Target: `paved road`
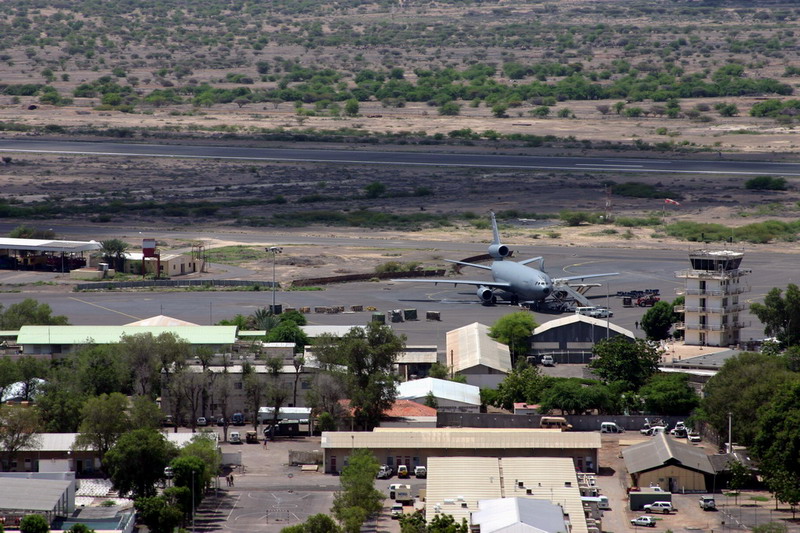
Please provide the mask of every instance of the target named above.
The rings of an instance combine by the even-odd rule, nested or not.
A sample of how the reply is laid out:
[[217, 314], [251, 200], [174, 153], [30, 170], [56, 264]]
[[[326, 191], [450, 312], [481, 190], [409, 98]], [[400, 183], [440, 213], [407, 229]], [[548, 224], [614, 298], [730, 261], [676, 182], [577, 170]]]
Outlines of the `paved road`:
[[332, 150], [297, 148], [264, 148], [215, 145], [166, 145], [123, 142], [81, 142], [25, 139], [0, 139], [0, 152], [148, 157], [310, 162], [380, 165], [434, 166], [485, 168], [631, 172], [745, 175], [769, 174], [787, 176], [800, 176], [800, 163], [776, 163], [764, 161], [744, 161], [719, 159], [691, 160], [656, 159], [556, 157], [513, 155], [439, 153], [361, 150]]

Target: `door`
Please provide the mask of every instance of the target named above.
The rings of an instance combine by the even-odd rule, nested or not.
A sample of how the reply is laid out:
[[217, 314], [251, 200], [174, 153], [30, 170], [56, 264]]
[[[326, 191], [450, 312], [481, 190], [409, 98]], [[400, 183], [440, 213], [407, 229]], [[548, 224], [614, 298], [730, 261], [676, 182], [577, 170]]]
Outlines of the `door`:
[[336, 473], [337, 471], [337, 463], [336, 456], [331, 456], [330, 463], [330, 467], [331, 473]]

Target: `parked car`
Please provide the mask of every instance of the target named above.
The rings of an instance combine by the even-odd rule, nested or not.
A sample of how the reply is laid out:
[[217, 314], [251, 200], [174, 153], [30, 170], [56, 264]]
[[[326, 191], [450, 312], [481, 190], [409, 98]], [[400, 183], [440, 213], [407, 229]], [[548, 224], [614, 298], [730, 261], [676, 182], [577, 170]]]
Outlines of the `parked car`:
[[416, 478], [426, 478], [427, 476], [427, 468], [424, 466], [416, 466], [414, 470], [414, 474]]
[[705, 511], [712, 511], [716, 510], [716, 503], [714, 497], [702, 496], [699, 500], [699, 507]]
[[641, 516], [631, 520], [631, 524], [635, 526], [654, 527], [656, 526], [656, 521], [653, 517], [647, 516]]
[[671, 502], [663, 501], [656, 501], [656, 502], [642, 506], [644, 511], [650, 513], [658, 513], [669, 514], [674, 510]]
[[379, 479], [388, 479], [392, 477], [393, 473], [393, 468], [388, 465], [381, 465], [376, 477]]
[[555, 362], [553, 356], [551, 355], [543, 355], [541, 358], [541, 364], [544, 366], [555, 366]]
[[404, 508], [402, 504], [393, 504], [390, 511], [392, 519], [397, 519], [401, 518], [404, 514]]
[[232, 431], [229, 435], [228, 439], [229, 443], [234, 444], [242, 444], [240, 432], [236, 431]]
[[256, 431], [252, 430], [246, 432], [245, 439], [246, 443], [258, 443], [258, 435]]
[[620, 426], [613, 422], [602, 422], [600, 429], [601, 433], [624, 433], [624, 428], [620, 427]]
[[198, 417], [196, 421], [196, 425], [199, 427], [204, 427], [208, 425], [208, 422], [206, 418], [204, 417]]
[[225, 417], [218, 417], [216, 420], [216, 421], [217, 426], [224, 426], [226, 425], [226, 421]]
[[700, 434], [696, 433], [689, 433], [688, 436], [688, 441], [691, 443], [696, 443], [701, 442], [702, 439]]
[[172, 415], [167, 415], [163, 417], [162, 425], [165, 427], [174, 427], [175, 423]]
[[234, 426], [243, 426], [245, 423], [245, 419], [243, 414], [241, 413], [233, 413], [231, 421]]
[[410, 476], [408, 468], [406, 465], [399, 465], [398, 468], [397, 472], [398, 478], [407, 478]]

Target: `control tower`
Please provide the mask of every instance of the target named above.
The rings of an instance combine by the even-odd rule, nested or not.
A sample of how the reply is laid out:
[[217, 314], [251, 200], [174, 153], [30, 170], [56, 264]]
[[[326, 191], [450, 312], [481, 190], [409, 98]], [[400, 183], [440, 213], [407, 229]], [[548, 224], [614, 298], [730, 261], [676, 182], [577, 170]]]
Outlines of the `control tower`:
[[750, 290], [745, 277], [752, 272], [739, 267], [745, 253], [725, 250], [713, 251], [702, 249], [688, 253], [692, 269], [676, 271], [676, 277], [685, 280], [685, 287], [676, 291], [685, 297], [685, 306], [676, 306], [675, 311], [684, 313], [684, 321], [676, 327], [685, 331], [685, 344], [690, 345], [727, 346], [739, 344], [741, 328], [748, 326], [740, 318], [740, 313], [746, 309], [745, 304], [740, 302], [740, 296]]

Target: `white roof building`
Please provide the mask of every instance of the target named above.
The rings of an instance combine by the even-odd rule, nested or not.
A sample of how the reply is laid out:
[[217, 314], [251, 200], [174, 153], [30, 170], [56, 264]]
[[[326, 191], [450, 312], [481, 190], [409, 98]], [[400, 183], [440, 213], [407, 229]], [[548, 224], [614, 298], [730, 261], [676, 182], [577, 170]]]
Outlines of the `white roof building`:
[[478, 505], [480, 510], [472, 515], [472, 526], [478, 525], [480, 533], [559, 533], [569, 531], [569, 525], [565, 518], [563, 509], [559, 504], [543, 499], [532, 499], [515, 497], [479, 501]]
[[459, 383], [451, 381], [433, 378], [425, 378], [402, 383], [397, 386], [397, 399], [406, 399], [423, 403], [430, 393], [437, 401], [438, 409], [445, 410], [476, 411], [480, 408], [481, 403], [480, 396], [480, 389], [476, 386]]

